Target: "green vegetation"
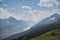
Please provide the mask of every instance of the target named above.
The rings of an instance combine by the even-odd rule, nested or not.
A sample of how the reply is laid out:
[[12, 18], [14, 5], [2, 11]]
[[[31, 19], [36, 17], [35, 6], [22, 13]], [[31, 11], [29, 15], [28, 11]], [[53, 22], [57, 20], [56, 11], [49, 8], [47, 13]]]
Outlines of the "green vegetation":
[[30, 40], [60, 40], [60, 29], [56, 29], [54, 30], [53, 30], [42, 35], [29, 39]]
[[[41, 35], [38, 35], [37, 37], [37, 35], [34, 37], [33, 38], [28, 36], [29, 37], [21, 37], [16, 40], [60, 40], [60, 27], [59, 29], [55, 29], [51, 31], [45, 33]], [[33, 35], [32, 34], [32, 36], [33, 36]]]

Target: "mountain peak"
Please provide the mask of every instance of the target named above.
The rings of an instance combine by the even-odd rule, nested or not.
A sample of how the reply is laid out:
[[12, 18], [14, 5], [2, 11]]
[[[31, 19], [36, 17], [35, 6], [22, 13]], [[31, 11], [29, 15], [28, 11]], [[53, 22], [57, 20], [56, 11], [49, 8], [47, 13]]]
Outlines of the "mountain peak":
[[17, 20], [15, 18], [11, 16], [12, 17], [7, 18], [10, 20]]
[[16, 19], [12, 17], [12, 16], [10, 17], [8, 18], [10, 19]]
[[52, 17], [59, 17], [60, 15], [56, 13], [51, 16]]

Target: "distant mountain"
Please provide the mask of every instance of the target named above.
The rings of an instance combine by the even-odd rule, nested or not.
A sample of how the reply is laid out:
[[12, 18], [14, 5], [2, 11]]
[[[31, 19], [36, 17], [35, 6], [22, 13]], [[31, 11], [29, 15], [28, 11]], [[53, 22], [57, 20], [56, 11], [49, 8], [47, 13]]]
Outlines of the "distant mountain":
[[60, 20], [60, 15], [56, 13], [54, 14], [49, 17], [48, 17], [41, 21], [42, 22], [38, 24], [44, 25], [56, 22], [56, 21]]
[[40, 35], [48, 31], [52, 30], [56, 28], [60, 28], [60, 15], [59, 15], [55, 13], [56, 14], [51, 15], [51, 16], [46, 18], [39, 23], [35, 25], [32, 27], [30, 27], [32, 28], [26, 31], [12, 36], [6, 39], [12, 39], [20, 37], [20, 40], [24, 39], [22, 40], [26, 39], [27, 40], [27, 39], [35, 36]]
[[[29, 27], [28, 26], [28, 23], [26, 21], [22, 20], [16, 20], [15, 18], [11, 17], [10, 17], [6, 19], [0, 19], [0, 39], [7, 36], [7, 37], [12, 35], [18, 33], [22, 32], [24, 29], [25, 28]], [[8, 34], [9, 34], [9, 35], [8, 36]]]
[[46, 18], [39, 23], [35, 25], [32, 27], [30, 27], [32, 28], [24, 32], [14, 35], [10, 36], [11, 37], [6, 38], [6, 40], [10, 39], [14, 39], [19, 37], [20, 39], [20, 40], [24, 39], [22, 40], [26, 40], [32, 37], [43, 34], [44, 33], [57, 28], [60, 28], [60, 15], [59, 15], [56, 13], [52, 15], [51, 16]]
[[[31, 27], [31, 29], [29, 30], [29, 32], [32, 31], [34, 32], [42, 31], [44, 28], [48, 28], [49, 29], [49, 25], [51, 27], [55, 28], [55, 27], [52, 27], [55, 26], [56, 23], [57, 28], [60, 27], [60, 26], [58, 26], [60, 24], [60, 15], [56, 13], [50, 16], [50, 17], [48, 17], [43, 20], [41, 22], [35, 25], [35, 26]], [[52, 26], [52, 25], [54, 25]], [[57, 24], [58, 24], [58, 25]], [[48, 26], [48, 27], [47, 26]], [[32, 33], [32, 32], [31, 32]]]
[[21, 29], [22, 29], [27, 26], [27, 23], [23, 20], [16, 20], [15, 18], [11, 17], [7, 18], [9, 19], [0, 19], [0, 26], [1, 24], [0, 28], [1, 26], [1, 31], [4, 30], [10, 30], [8, 29], [13, 28], [19, 26], [20, 28]]

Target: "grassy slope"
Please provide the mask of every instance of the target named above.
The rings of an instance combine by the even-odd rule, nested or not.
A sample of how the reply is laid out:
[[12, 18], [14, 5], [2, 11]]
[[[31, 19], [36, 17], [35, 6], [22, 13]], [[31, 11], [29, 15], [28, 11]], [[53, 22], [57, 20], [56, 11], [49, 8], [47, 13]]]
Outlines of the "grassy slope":
[[60, 29], [57, 29], [53, 30], [44, 34], [34, 38], [30, 39], [31, 40], [60, 40]]

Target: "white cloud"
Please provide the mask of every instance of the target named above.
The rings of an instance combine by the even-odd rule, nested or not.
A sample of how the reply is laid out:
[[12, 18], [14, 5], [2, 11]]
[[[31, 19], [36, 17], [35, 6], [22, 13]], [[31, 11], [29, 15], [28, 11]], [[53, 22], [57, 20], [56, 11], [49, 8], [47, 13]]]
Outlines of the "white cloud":
[[10, 17], [11, 15], [8, 11], [7, 9], [0, 8], [0, 19], [4, 19]]
[[53, 9], [52, 12], [55, 13], [59, 14], [60, 16], [60, 9]]
[[[39, 20], [41, 20], [53, 14], [52, 12], [51, 14], [51, 12], [47, 10], [43, 11], [37, 10], [32, 10], [31, 7], [26, 6], [22, 6], [22, 10], [23, 8], [22, 13], [23, 14], [14, 14], [14, 17], [19, 20], [20, 20], [20, 19], [29, 21], [36, 22]], [[29, 10], [28, 11], [28, 9], [29, 9]]]
[[[28, 6], [22, 6], [22, 10], [21, 13], [18, 14], [17, 13], [14, 13], [13, 12], [11, 13], [8, 11], [8, 9], [3, 9], [3, 8], [0, 8], [0, 17], [1, 19], [8, 18], [8, 17], [12, 16], [18, 20], [25, 20], [25, 21], [30, 21], [31, 22], [32, 21], [32, 22], [37, 22], [38, 20], [41, 20], [53, 14], [56, 13], [60, 14], [60, 9], [55, 9], [50, 12], [49, 10], [41, 11], [41, 10], [32, 10], [31, 7]], [[22, 14], [21, 14], [22, 13]]]
[[40, 0], [39, 4], [37, 5], [47, 7], [53, 7], [55, 3], [56, 6], [60, 5], [60, 3], [58, 1], [54, 0]]
[[3, 6], [9, 6], [7, 4], [3, 4]]
[[49, 10], [40, 11], [42, 10], [32, 10], [31, 7], [25, 6], [23, 6], [22, 9], [21, 13], [23, 14], [17, 13], [19, 14], [15, 13], [12, 12], [11, 14], [8, 9], [0, 8], [0, 19], [10, 18], [9, 17], [11, 16], [17, 19], [18, 20], [24, 20], [30, 23], [27, 25], [29, 25], [28, 28], [24, 29], [26, 30], [30, 28], [32, 27], [30, 26], [32, 26], [38, 22], [43, 20], [41, 19], [43, 19], [52, 15], [55, 13], [56, 13], [60, 14], [60, 9], [54, 9], [50, 12]]
[[23, 6], [21, 7], [25, 10], [31, 10], [31, 7], [27, 6]]
[[32, 10], [31, 7], [27, 6], [22, 6], [22, 10], [21, 13], [23, 14], [18, 13], [20, 14], [17, 14], [13, 13], [13, 17], [14, 17], [18, 20], [23, 20], [32, 22], [30, 21], [34, 22], [38, 22], [36, 21], [41, 20], [57, 12], [57, 13], [60, 12], [59, 10], [60, 10], [60, 9], [56, 9], [51, 11], [53, 12], [51, 12], [48, 10], [43, 11], [39, 10]]
[[56, 6], [60, 5], [60, 2], [59, 1], [55, 1]]

